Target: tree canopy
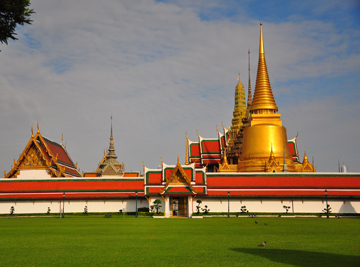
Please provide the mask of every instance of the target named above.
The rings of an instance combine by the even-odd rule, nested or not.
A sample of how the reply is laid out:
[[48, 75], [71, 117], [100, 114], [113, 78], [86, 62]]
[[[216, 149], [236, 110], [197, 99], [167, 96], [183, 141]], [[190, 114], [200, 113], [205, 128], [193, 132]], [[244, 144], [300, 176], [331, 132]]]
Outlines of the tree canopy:
[[33, 22], [30, 18], [31, 14], [36, 12], [32, 9], [28, 8], [30, 4], [30, 0], [1, 0], [0, 3], [0, 42], [3, 43], [8, 44], [8, 39], [17, 40], [16, 36], [15, 28], [19, 25], [30, 24]]

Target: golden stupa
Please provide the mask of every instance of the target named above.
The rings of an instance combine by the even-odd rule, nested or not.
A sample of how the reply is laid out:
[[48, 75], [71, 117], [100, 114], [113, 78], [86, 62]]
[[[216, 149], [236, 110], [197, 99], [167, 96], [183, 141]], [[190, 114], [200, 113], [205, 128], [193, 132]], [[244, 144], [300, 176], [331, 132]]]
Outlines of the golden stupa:
[[286, 171], [293, 172], [298, 171], [292, 159], [287, 143], [287, 136], [285, 127], [282, 126], [281, 115], [277, 113], [278, 109], [275, 102], [272, 91], [266, 65], [263, 39], [262, 28], [262, 23], [260, 23], [260, 38], [259, 57], [257, 74], [255, 90], [250, 109], [250, 125], [245, 128], [243, 138], [242, 153], [239, 160], [238, 170], [241, 172], [279, 172]]

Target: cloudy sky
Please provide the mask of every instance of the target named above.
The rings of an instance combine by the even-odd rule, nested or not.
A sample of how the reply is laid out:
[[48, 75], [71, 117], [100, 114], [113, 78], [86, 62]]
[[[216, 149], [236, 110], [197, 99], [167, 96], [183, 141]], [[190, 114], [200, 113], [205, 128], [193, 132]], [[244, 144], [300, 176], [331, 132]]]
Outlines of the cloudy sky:
[[125, 161], [125, 171], [140, 171], [144, 160], [145, 167], [156, 168], [162, 158], [166, 164], [176, 164], [177, 156], [183, 163], [185, 158], [185, 132], [192, 141], [197, 141], [196, 130], [204, 138], [217, 138], [216, 126], [230, 126], [234, 104], [234, 91], [239, 71], [246, 89], [248, 85], [248, 49], [251, 49], [251, 66], [252, 88], [255, 88], [259, 40], [259, 23], [263, 22], [265, 53], [272, 88], [283, 124], [287, 129], [289, 140], [299, 132], [298, 142], [301, 158], [305, 147], [309, 158], [313, 157], [318, 171], [338, 172], [338, 160], [347, 165], [349, 171], [360, 172], [360, 35], [359, 27], [360, 9], [359, 1], [346, 0], [302, 1], [237, 1], [206, 0], [200, 1], [109, 0], [105, 1], [85, 0], [64, 0], [60, 1], [32, 0], [31, 7], [37, 12], [32, 16], [33, 24], [17, 28], [18, 40], [0, 46], [0, 170], [8, 172], [31, 137], [31, 125], [39, 121], [41, 134], [60, 143], [62, 133], [69, 152], [82, 171], [89, 172], [95, 170], [109, 144], [110, 128], [110, 117], [113, 116], [113, 128], [116, 153], [120, 162]]

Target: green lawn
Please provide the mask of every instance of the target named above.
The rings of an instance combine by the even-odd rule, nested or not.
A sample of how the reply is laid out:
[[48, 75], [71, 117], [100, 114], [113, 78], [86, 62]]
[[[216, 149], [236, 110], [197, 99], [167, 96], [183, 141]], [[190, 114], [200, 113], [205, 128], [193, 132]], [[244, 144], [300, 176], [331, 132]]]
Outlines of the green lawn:
[[[0, 217], [0, 266], [140, 266], [360, 266], [360, 220], [343, 218], [339, 219], [307, 218], [243, 218], [165, 219], [118, 217], [107, 218], [92, 216], [75, 216], [62, 219], [51, 217], [18, 217]], [[266, 248], [257, 246], [267, 240]]]

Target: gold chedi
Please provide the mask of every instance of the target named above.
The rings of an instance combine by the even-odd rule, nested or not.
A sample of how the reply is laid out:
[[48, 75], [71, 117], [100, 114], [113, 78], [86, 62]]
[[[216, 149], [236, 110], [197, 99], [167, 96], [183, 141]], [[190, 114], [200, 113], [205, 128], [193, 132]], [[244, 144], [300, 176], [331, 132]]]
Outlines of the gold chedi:
[[281, 115], [277, 114], [278, 108], [275, 102], [272, 91], [266, 65], [262, 29], [262, 23], [260, 23], [260, 37], [259, 58], [256, 82], [254, 94], [250, 109], [251, 118], [249, 126], [245, 128], [243, 140], [242, 153], [239, 162], [239, 172], [282, 172], [284, 168], [284, 163], [286, 163], [289, 172], [295, 172], [296, 168], [289, 150], [287, 143], [287, 138], [286, 129], [282, 126]]

